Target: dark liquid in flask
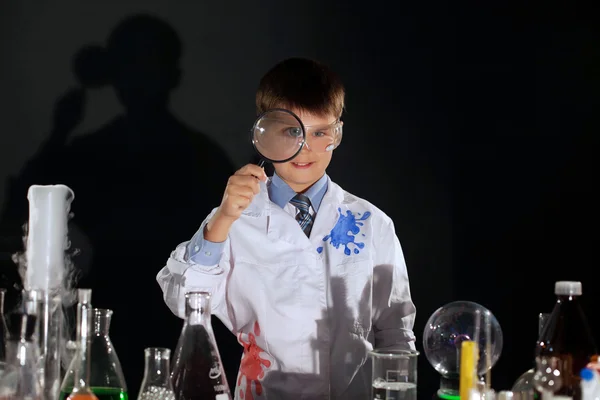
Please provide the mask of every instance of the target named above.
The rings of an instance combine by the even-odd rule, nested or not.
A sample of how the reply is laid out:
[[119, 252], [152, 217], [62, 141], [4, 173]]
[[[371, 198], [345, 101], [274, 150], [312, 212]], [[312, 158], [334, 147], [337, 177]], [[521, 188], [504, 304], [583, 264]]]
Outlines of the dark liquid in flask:
[[175, 355], [175, 364], [172, 375], [172, 382], [176, 400], [183, 400], [222, 399], [217, 395], [224, 395], [226, 399], [230, 399], [229, 393], [222, 367], [220, 363], [216, 348], [205, 328], [201, 325], [188, 325], [180, 339], [182, 342], [181, 351]]

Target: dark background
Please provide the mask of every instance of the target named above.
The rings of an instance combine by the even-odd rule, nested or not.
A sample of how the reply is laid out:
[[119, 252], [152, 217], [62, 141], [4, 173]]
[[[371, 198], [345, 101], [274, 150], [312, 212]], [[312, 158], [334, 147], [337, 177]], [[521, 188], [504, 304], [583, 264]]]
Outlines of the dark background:
[[[405, 252], [417, 314], [415, 329], [420, 350], [424, 325], [433, 310], [455, 299], [472, 300], [491, 309], [504, 331], [504, 351], [492, 374], [495, 390], [509, 389], [516, 378], [532, 365], [538, 313], [552, 311], [554, 280], [582, 280], [590, 316], [600, 297], [594, 290], [597, 262], [594, 246], [598, 238], [597, 164], [593, 160], [598, 147], [597, 94], [599, 90], [599, 36], [593, 7], [573, 2], [559, 6], [500, 2], [366, 3], [333, 1], [185, 2], [147, 1], [87, 2], [3, 2], [0, 14], [0, 156], [3, 280], [12, 280], [10, 253], [19, 249], [20, 225], [27, 220], [27, 185], [63, 182], [75, 189], [74, 223], [85, 236], [75, 240], [85, 251], [74, 261], [85, 272], [79, 286], [92, 285], [95, 306], [115, 309], [111, 335], [124, 368], [131, 394], [137, 393], [143, 370], [143, 347], [157, 346], [175, 347], [181, 324], [165, 307], [155, 276], [176, 244], [190, 238], [210, 209], [218, 204], [228, 174], [254, 158], [247, 134], [254, 117], [254, 91], [262, 74], [275, 63], [289, 56], [313, 57], [329, 64], [340, 73], [348, 89], [343, 141], [328, 172], [346, 190], [375, 203], [392, 217]], [[107, 46], [107, 39], [122, 19], [141, 14], [150, 14], [164, 22], [140, 17], [113, 38], [120, 74], [111, 82], [104, 80], [111, 64], [91, 50], [81, 57], [81, 49], [91, 45]], [[239, 353], [235, 338], [216, 325], [220, 349], [234, 387]], [[422, 355], [419, 372], [420, 395], [427, 398], [437, 390], [438, 376]], [[156, 104], [140, 103], [141, 98], [164, 99]], [[177, 39], [182, 41], [182, 58], [177, 58]], [[592, 330], [600, 332], [597, 320], [591, 317]]]

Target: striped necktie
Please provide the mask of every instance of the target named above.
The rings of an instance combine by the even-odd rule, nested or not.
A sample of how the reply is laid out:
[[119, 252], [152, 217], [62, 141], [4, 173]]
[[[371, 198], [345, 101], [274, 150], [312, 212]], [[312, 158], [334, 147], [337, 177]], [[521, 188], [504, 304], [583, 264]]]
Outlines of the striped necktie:
[[299, 211], [296, 216], [297, 221], [307, 237], [310, 237], [310, 233], [313, 225], [313, 218], [310, 212], [310, 201], [308, 197], [302, 194], [298, 194], [289, 202], [296, 207]]

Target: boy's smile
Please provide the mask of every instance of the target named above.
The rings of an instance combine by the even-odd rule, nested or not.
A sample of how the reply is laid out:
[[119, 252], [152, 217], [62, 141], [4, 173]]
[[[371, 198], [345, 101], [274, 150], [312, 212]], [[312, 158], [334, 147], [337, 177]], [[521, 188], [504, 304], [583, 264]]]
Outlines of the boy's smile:
[[295, 168], [300, 169], [306, 169], [311, 167], [314, 163], [312, 162], [296, 162], [292, 161], [291, 163]]

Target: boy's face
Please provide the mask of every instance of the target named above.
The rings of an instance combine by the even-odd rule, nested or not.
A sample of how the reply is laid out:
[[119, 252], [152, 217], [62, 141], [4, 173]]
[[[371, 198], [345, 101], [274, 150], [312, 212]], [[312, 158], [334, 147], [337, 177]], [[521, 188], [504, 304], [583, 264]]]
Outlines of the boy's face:
[[311, 138], [320, 134], [313, 128], [320, 127], [327, 127], [334, 123], [338, 118], [333, 115], [329, 115], [321, 116], [312, 114], [295, 109], [289, 110], [298, 116], [306, 128], [306, 137], [307, 143], [296, 157], [290, 161], [283, 163], [273, 163], [276, 172], [292, 189], [298, 193], [304, 192], [324, 175], [332, 157], [333, 150], [327, 151], [314, 151], [311, 147]]

